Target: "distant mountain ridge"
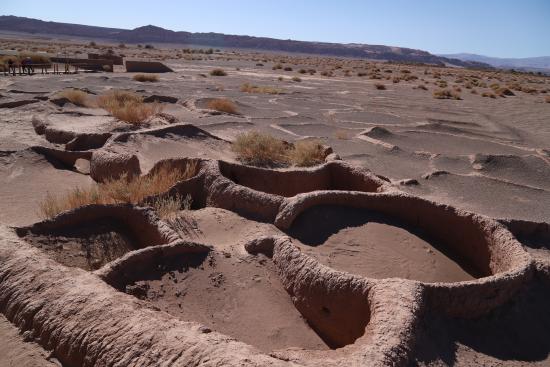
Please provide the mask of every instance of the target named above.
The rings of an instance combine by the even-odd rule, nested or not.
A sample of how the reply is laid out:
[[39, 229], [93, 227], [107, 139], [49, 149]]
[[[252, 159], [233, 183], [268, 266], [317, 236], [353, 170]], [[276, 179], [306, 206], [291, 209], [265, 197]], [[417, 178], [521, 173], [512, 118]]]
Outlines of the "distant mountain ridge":
[[546, 56], [525, 58], [504, 58], [490, 57], [476, 54], [464, 53], [460, 53], [456, 54], [448, 54], [438, 55], [447, 58], [454, 58], [466, 61], [480, 62], [483, 63], [488, 64], [494, 67], [530, 71], [541, 71], [550, 72], [550, 56]]
[[273, 39], [273, 38], [236, 35], [229, 35], [218, 33], [194, 33], [181, 31], [177, 32], [152, 25], [140, 27], [130, 30], [45, 21], [30, 18], [11, 16], [0, 16], [0, 30], [38, 34], [51, 34], [98, 39], [107, 39], [120, 42], [133, 43], [165, 43], [246, 49], [265, 51], [296, 52], [310, 54], [350, 57], [400, 62], [421, 63], [440, 65], [449, 65], [462, 67], [491, 68], [487, 63], [473, 61], [464, 61], [459, 59], [437, 56], [425, 51], [407, 48], [378, 45], [354, 44], [345, 44]]

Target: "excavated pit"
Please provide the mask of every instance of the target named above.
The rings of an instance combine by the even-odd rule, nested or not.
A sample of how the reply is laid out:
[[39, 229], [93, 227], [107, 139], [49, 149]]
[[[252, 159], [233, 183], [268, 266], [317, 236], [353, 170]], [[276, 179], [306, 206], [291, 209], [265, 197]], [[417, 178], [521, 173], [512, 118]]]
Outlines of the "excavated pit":
[[136, 242], [130, 232], [121, 224], [111, 220], [101, 220], [94, 223], [52, 231], [48, 233], [33, 233], [29, 231], [20, 231], [22, 238], [31, 245], [40, 249], [49, 257], [66, 266], [77, 267], [86, 270], [95, 270], [137, 248]]
[[133, 267], [126, 270], [123, 260], [117, 270], [119, 276], [107, 275], [107, 281], [117, 289], [147, 302], [183, 321], [203, 323], [202, 331], [208, 333], [212, 331], [219, 332], [256, 347], [266, 352], [294, 347], [315, 350], [330, 349], [308, 324], [295, 307], [281, 283], [271, 260], [263, 255], [245, 256], [210, 250], [157, 256], [143, 256], [139, 261], [139, 271]]
[[161, 223], [156, 215], [151, 209], [135, 207], [131, 205], [121, 204], [117, 205], [89, 205], [65, 212], [51, 219], [36, 223], [31, 226], [15, 228], [17, 235], [28, 243], [44, 252], [47, 256], [66, 266], [79, 268], [90, 271], [96, 270], [134, 250], [164, 244], [170, 242], [175, 234]]
[[320, 190], [344, 190], [368, 192], [376, 192], [384, 182], [367, 170], [351, 166], [341, 162], [331, 162], [315, 168], [311, 169], [272, 170], [219, 161], [219, 169], [222, 175], [236, 184], [241, 185], [260, 192], [286, 197], [291, 197], [298, 194]]
[[292, 237], [300, 241], [299, 248], [325, 265], [337, 270], [345, 271], [365, 277], [379, 279], [396, 277], [427, 282], [453, 282], [471, 280], [480, 276], [474, 267], [460, 258], [439, 241], [435, 240], [425, 233], [389, 216], [366, 209], [331, 205], [321, 205], [309, 209], [298, 216], [288, 232]]

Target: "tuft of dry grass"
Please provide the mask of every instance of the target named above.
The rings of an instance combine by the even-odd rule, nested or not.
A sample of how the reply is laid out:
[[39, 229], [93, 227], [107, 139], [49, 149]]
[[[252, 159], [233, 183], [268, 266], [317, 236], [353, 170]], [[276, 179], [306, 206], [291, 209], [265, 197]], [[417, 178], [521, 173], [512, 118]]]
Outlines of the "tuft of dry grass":
[[179, 194], [173, 195], [175, 196], [158, 197], [154, 199], [151, 205], [162, 219], [166, 219], [171, 217], [180, 210], [183, 209], [187, 210], [191, 209], [192, 202], [192, 198], [190, 194], [188, 194], [184, 197]]
[[511, 96], [515, 96], [515, 95], [510, 89], [505, 87], [501, 87], [494, 90], [496, 94], [502, 97]]
[[264, 86], [260, 86], [252, 85], [248, 83], [244, 83], [240, 88], [241, 92], [248, 93], [270, 94], [279, 94], [283, 93], [283, 90], [271, 87]]
[[294, 144], [294, 148], [288, 151], [289, 160], [297, 166], [303, 167], [307, 167], [312, 166], [323, 163], [325, 158], [324, 149], [322, 145], [319, 141], [313, 140], [309, 140], [305, 141], [299, 141]]
[[384, 84], [380, 83], [375, 83], [374, 86], [377, 90], [386, 90], [386, 86]]
[[483, 97], [487, 97], [495, 99], [496, 97], [496, 95], [494, 93], [484, 92], [480, 95]]
[[299, 77], [295, 76], [292, 78], [292, 81], [296, 82], [300, 82], [303, 80]]
[[208, 102], [207, 104], [207, 108], [221, 112], [223, 112], [231, 114], [236, 114], [238, 113], [236, 105], [231, 101], [227, 99], [221, 98], [216, 98], [218, 99], [213, 99]]
[[350, 134], [347, 130], [342, 130], [342, 129], [334, 132], [334, 136], [336, 139], [343, 140], [347, 140], [351, 139]]
[[438, 90], [433, 92], [433, 94], [434, 98], [439, 99], [451, 99], [460, 100], [462, 99], [459, 94], [455, 91], [451, 91], [447, 89], [441, 89], [443, 90]]
[[81, 90], [75, 89], [67, 89], [57, 93], [57, 97], [66, 98], [72, 103], [77, 106], [85, 107], [89, 107], [94, 106], [89, 94]]
[[[178, 182], [194, 177], [198, 169], [197, 161], [189, 161], [184, 168], [177, 168], [173, 169], [166, 165], [161, 166], [153, 172], [147, 175], [130, 178], [126, 176], [93, 185], [86, 189], [77, 187], [62, 196], [55, 196], [49, 193], [39, 206], [40, 214], [45, 218], [52, 218], [61, 212], [92, 204], [113, 204], [124, 203], [141, 204], [148, 198], [166, 192]], [[191, 198], [183, 198], [177, 195], [174, 197], [152, 198], [151, 206], [160, 211], [158, 215], [163, 215], [178, 208], [178, 209], [190, 204]]]
[[213, 69], [210, 73], [211, 76], [226, 76], [227, 74], [223, 69], [217, 68], [218, 69]]
[[420, 84], [413, 88], [414, 89], [420, 89], [425, 91], [429, 89], [423, 84]]
[[232, 145], [232, 149], [236, 154], [238, 159], [244, 163], [255, 166], [268, 167], [283, 166], [288, 163], [287, 150], [288, 149], [287, 144], [281, 140], [271, 136], [254, 131], [243, 133], [238, 135]]
[[325, 150], [322, 144], [316, 140], [299, 141], [292, 145], [285, 142], [272, 136], [254, 131], [238, 135], [232, 146], [232, 150], [237, 154], [237, 159], [246, 164], [263, 167], [280, 167], [292, 164], [299, 166], [313, 166], [324, 162], [325, 156]]
[[137, 74], [133, 76], [133, 80], [140, 82], [158, 82], [159, 79], [157, 75], [155, 74]]
[[142, 97], [132, 92], [117, 90], [113, 90], [98, 97], [97, 102], [98, 106], [108, 111], [113, 116], [120, 120], [133, 124], [139, 125], [148, 121], [162, 110], [160, 103], [144, 103]]

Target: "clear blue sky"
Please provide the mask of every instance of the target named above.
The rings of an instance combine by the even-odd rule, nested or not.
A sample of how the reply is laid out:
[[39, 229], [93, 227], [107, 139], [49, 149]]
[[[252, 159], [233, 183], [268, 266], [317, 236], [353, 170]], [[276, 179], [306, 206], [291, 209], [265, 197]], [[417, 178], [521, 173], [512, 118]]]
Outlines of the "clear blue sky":
[[325, 0], [205, 0], [199, 1], [173, 0], [135, 0], [131, 1], [111, 0], [74, 1], [52, 0], [1, 0], [0, 15], [16, 15], [55, 21], [122, 28], [131, 28], [151, 24], [174, 30], [182, 30], [196, 32], [217, 32], [302, 40], [354, 43], [381, 44], [417, 48], [436, 53], [468, 52], [500, 57], [515, 57], [550, 56], [550, 0]]

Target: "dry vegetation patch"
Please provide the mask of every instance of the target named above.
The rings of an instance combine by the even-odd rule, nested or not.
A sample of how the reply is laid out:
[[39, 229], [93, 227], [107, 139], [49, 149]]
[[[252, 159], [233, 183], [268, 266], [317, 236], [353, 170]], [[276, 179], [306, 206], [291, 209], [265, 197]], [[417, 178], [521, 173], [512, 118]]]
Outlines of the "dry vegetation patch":
[[299, 141], [295, 143], [293, 149], [289, 149], [288, 154], [290, 161], [297, 166], [305, 167], [312, 166], [323, 163], [325, 158], [323, 145], [319, 141], [313, 140], [309, 140], [307, 141]]
[[215, 69], [213, 69], [210, 73], [211, 76], [226, 76], [227, 74], [223, 69], [217, 68]]
[[142, 97], [132, 92], [117, 90], [113, 90], [98, 97], [97, 102], [98, 106], [108, 111], [112, 115], [118, 119], [129, 123], [138, 125], [146, 122], [161, 111], [163, 107], [158, 103], [144, 103]]
[[92, 99], [91, 99], [89, 94], [81, 90], [75, 89], [67, 89], [57, 93], [57, 97], [65, 98], [75, 105], [83, 107], [90, 107], [94, 104]]
[[[184, 168], [177, 168], [173, 169], [167, 166], [163, 166], [148, 175], [130, 178], [126, 176], [109, 180], [103, 183], [97, 183], [86, 189], [78, 187], [62, 196], [56, 196], [49, 193], [39, 207], [40, 214], [45, 218], [52, 218], [61, 212], [92, 204], [112, 204], [125, 203], [138, 204], [143, 202], [146, 198], [166, 192], [178, 182], [193, 177], [197, 172], [197, 162], [188, 162]], [[188, 196], [184, 198], [178, 195], [172, 197], [156, 198], [150, 204], [160, 213], [158, 214], [164, 216], [183, 208], [188, 209], [191, 204], [191, 198]]]
[[287, 166], [291, 164], [298, 166], [313, 166], [324, 162], [325, 156], [325, 150], [322, 144], [316, 140], [299, 141], [294, 144], [290, 144], [272, 136], [254, 131], [238, 135], [232, 146], [232, 150], [236, 153], [239, 160], [246, 164], [263, 167], [278, 167]]
[[386, 86], [384, 84], [380, 83], [375, 83], [374, 85], [375, 89], [380, 90], [386, 90]]
[[252, 85], [248, 83], [244, 83], [240, 88], [241, 92], [249, 93], [270, 94], [280, 94], [284, 93], [284, 91], [280, 89], [266, 86], [260, 86]]
[[221, 112], [232, 114], [237, 114], [238, 112], [235, 103], [228, 99], [222, 98], [216, 98], [218, 99], [213, 99], [208, 102], [207, 104], [207, 108]]
[[266, 134], [262, 134], [258, 132], [253, 131], [238, 135], [232, 146], [232, 150], [236, 153], [239, 160], [249, 165], [266, 167], [283, 166], [288, 164], [287, 149], [287, 144], [281, 140]]
[[433, 92], [433, 94], [434, 98], [439, 99], [450, 99], [461, 100], [460, 94], [456, 91], [451, 91], [447, 89], [441, 89], [443, 90], [438, 90]]
[[133, 80], [140, 82], [157, 82], [159, 79], [157, 75], [155, 74], [137, 74], [133, 76]]

